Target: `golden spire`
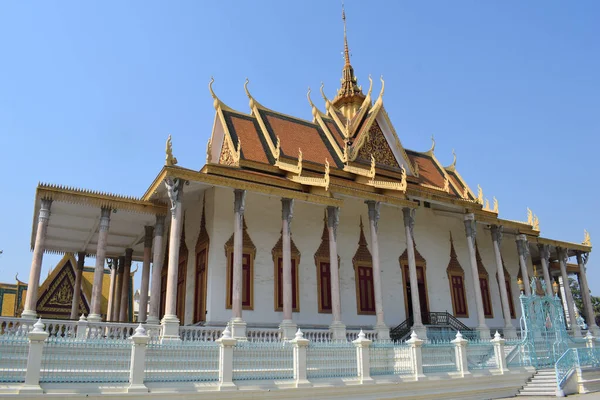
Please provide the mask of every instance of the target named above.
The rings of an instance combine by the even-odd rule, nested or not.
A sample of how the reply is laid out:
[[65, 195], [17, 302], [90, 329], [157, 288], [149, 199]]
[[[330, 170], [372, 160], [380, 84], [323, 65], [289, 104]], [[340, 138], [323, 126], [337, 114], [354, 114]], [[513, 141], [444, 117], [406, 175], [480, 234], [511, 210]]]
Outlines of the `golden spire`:
[[345, 10], [343, 0], [342, 3], [342, 17], [344, 28], [344, 51], [345, 65], [350, 65], [350, 61], [349, 50], [347, 39], [347, 34], [346, 21]]
[[352, 118], [362, 103], [365, 98], [361, 87], [357, 85], [357, 78], [355, 77], [353, 68], [350, 63], [350, 56], [347, 38], [346, 17], [343, 2], [342, 5], [342, 17], [344, 28], [344, 57], [345, 63], [343, 69], [340, 89], [332, 103], [339, 108], [346, 117], [347, 118]]

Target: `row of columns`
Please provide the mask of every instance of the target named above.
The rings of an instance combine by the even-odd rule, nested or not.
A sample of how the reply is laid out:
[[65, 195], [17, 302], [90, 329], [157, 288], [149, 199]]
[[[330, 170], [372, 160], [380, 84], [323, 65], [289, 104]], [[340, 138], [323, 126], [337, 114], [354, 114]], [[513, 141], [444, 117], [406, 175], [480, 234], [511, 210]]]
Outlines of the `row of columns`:
[[[155, 227], [145, 226], [144, 253], [140, 299], [140, 322], [158, 323], [160, 302], [164, 217], [157, 216]], [[164, 326], [163, 335], [168, 338], [179, 338], [179, 321], [176, 315], [178, 256], [183, 221], [182, 214], [183, 180], [167, 178], [165, 182], [171, 202], [171, 223], [165, 306], [165, 314], [161, 322]], [[246, 337], [246, 325], [242, 317], [242, 286], [243, 223], [246, 190], [234, 189], [234, 232], [232, 314], [230, 323], [234, 339]], [[292, 339], [296, 329], [292, 315], [291, 229], [294, 201], [285, 197], [282, 201], [283, 287], [283, 319], [281, 323], [284, 338]], [[327, 224], [330, 246], [330, 273], [332, 304], [332, 322], [330, 328], [335, 339], [345, 339], [345, 326], [342, 321], [337, 249], [337, 229], [339, 222], [339, 207], [327, 206]], [[127, 249], [125, 256], [112, 261], [111, 282], [109, 293], [108, 320], [126, 321], [132, 249]], [[380, 202], [366, 201], [370, 228], [376, 320], [375, 328], [380, 338], [389, 339], [389, 330], [384, 321], [378, 238], [378, 223], [380, 212]], [[44, 246], [52, 200], [42, 199], [29, 282], [30, 284], [22, 317], [34, 319]], [[414, 320], [413, 329], [422, 337], [426, 337], [426, 330], [422, 323], [413, 236], [416, 209], [405, 207], [403, 211], [411, 293], [412, 312]], [[106, 253], [106, 244], [110, 222], [110, 209], [102, 208], [101, 213], [91, 305], [90, 322], [100, 321], [100, 303]], [[475, 296], [479, 330], [483, 338], [489, 336], [489, 329], [486, 325], [475, 250], [476, 224], [474, 214], [467, 214], [464, 219]], [[500, 249], [502, 238], [502, 226], [492, 224], [491, 231], [502, 305], [505, 323], [504, 332], [507, 337], [515, 336], [516, 331], [511, 321], [507, 289], [503, 283], [504, 271]], [[582, 293], [590, 325], [596, 328], [585, 272], [586, 254], [580, 253], [577, 257], [582, 285]], [[567, 249], [558, 249], [561, 273], [564, 283], [572, 327], [577, 327], [573, 301], [566, 271]], [[530, 255], [526, 235], [518, 235], [516, 239], [521, 273], [526, 282], [530, 281], [525, 260]], [[539, 245], [541, 262], [548, 295], [552, 295], [549, 270], [550, 246]], [[76, 280], [75, 291], [80, 290], [84, 253], [79, 253]], [[76, 317], [77, 304], [80, 293], [74, 293], [72, 318]], [[152, 291], [148, 316], [148, 289], [151, 280]], [[525, 294], [530, 295], [530, 288], [526, 283]], [[150, 269], [152, 259], [152, 280]]]

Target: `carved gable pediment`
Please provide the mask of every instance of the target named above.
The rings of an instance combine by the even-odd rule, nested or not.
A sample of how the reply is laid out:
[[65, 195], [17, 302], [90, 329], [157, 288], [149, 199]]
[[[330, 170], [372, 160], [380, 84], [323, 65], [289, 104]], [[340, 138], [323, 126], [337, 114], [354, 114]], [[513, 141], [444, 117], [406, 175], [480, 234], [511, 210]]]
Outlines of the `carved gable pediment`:
[[[60, 269], [51, 275], [46, 279], [50, 282], [44, 282], [41, 288], [42, 290], [37, 305], [37, 311], [41, 316], [59, 318], [68, 318], [70, 315], [74, 290], [75, 276], [74, 266], [72, 260], [67, 259], [65, 263], [56, 267]], [[85, 298], [82, 289], [79, 301], [79, 313], [89, 314], [89, 307]]]
[[362, 141], [359, 139], [357, 144], [358, 148], [357, 160], [363, 162], [370, 163], [372, 154], [377, 164], [395, 168], [400, 168], [395, 156], [386, 138], [377, 121], [375, 120], [367, 132], [363, 132], [362, 135], [365, 135]]

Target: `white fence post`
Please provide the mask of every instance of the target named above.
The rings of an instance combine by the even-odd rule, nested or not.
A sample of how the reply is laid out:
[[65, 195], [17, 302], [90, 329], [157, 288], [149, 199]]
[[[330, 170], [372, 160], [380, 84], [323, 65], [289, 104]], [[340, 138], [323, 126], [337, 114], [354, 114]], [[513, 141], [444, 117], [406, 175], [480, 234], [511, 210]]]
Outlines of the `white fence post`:
[[145, 371], [145, 366], [147, 345], [150, 341], [150, 337], [142, 325], [141, 324], [135, 329], [135, 334], [128, 338], [132, 341], [132, 345], [129, 386], [126, 392], [133, 393], [131, 392], [140, 393], [148, 393], [148, 388], [144, 385]]
[[368, 383], [373, 383], [373, 380], [370, 375], [370, 364], [369, 349], [372, 342], [371, 340], [367, 339], [365, 334], [361, 328], [361, 330], [358, 335], [358, 339], [354, 340], [352, 343], [356, 346], [357, 362], [357, 370], [359, 379], [361, 384]]
[[33, 330], [28, 333], [29, 344], [29, 348], [25, 381], [18, 393], [43, 393], [43, 391], [39, 384], [41, 369], [43, 349], [44, 343], [50, 334], [44, 331], [44, 325], [40, 318], [33, 326]]
[[506, 360], [505, 347], [505, 339], [501, 338], [501, 337], [497, 330], [494, 337], [491, 341], [494, 346], [494, 350], [497, 368], [503, 374], [508, 371]]
[[233, 375], [233, 349], [237, 342], [237, 340], [231, 337], [231, 332], [228, 325], [223, 332], [221, 338], [216, 341], [220, 344], [219, 361], [219, 390], [236, 390], [237, 388], [232, 379]]
[[463, 338], [462, 334], [458, 331], [455, 339], [450, 342], [455, 344], [456, 365], [458, 371], [462, 377], [470, 374], [468, 367], [467, 352], [467, 348], [468, 341]]
[[586, 343], [586, 347], [589, 348], [594, 348], [595, 346], [595, 336], [594, 338], [590, 331], [588, 331], [585, 337]]
[[413, 330], [409, 340], [405, 342], [410, 346], [410, 356], [415, 378], [415, 381], [425, 377], [423, 370], [422, 351], [423, 340], [419, 339], [417, 333]]
[[88, 331], [88, 323], [86, 318], [84, 314], [82, 314], [79, 319], [77, 323], [77, 328], [76, 335], [77, 339], [81, 340], [85, 340], [87, 339]]
[[293, 358], [295, 387], [308, 387], [312, 385], [307, 378], [307, 348], [309, 345], [310, 341], [304, 338], [304, 336], [300, 329], [298, 329], [293, 340], [289, 342], [293, 345]]

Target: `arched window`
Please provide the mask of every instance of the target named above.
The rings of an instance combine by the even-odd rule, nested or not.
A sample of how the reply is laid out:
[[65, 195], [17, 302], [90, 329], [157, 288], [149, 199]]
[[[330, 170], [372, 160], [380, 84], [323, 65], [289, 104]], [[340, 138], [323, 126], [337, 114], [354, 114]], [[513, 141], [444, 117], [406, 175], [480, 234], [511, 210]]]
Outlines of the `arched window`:
[[[242, 273], [242, 308], [245, 310], [253, 310], [253, 265], [256, 252], [256, 248], [247, 232], [247, 228], [245, 218], [243, 219]], [[225, 251], [227, 259], [227, 275], [226, 298], [226, 308], [230, 309], [232, 307], [233, 261], [233, 234], [225, 245]]]
[[468, 305], [466, 297], [464, 278], [464, 271], [457, 258], [453, 242], [452, 234], [450, 232], [450, 242], [451, 246], [450, 251], [450, 260], [447, 269], [447, 273], [452, 301], [453, 311], [455, 317], [468, 318]]
[[[273, 261], [274, 265], [274, 311], [283, 311], [283, 258], [282, 237], [280, 234], [280, 238], [272, 250]], [[299, 275], [300, 253], [291, 237], [291, 263], [292, 285], [292, 308], [294, 312], [300, 312], [299, 284]]]
[[[318, 313], [331, 313], [332, 309], [331, 280], [330, 271], [329, 238], [326, 218], [325, 216], [321, 243], [314, 256], [315, 263], [317, 271], [317, 284], [318, 306]], [[338, 269], [340, 264], [338, 255]]]
[[362, 314], [375, 315], [375, 307], [372, 257], [365, 238], [363, 225], [361, 216], [360, 221], [360, 233], [359, 237], [358, 248], [352, 260], [355, 273], [356, 300], [357, 302], [357, 313]]
[[489, 281], [489, 275], [485, 267], [482, 262], [478, 247], [476, 242], [476, 257], [477, 265], [479, 276], [479, 281], [481, 292], [484, 311], [485, 318], [493, 318], [493, 307], [492, 307], [490, 290]]
[[195, 265], [195, 280], [194, 303], [194, 323], [206, 320], [207, 279], [208, 269], [208, 261], [209, 239], [208, 233], [206, 229], [205, 212], [205, 200], [203, 200], [202, 216], [201, 217], [200, 230], [196, 244], [195, 249], [196, 260]]

